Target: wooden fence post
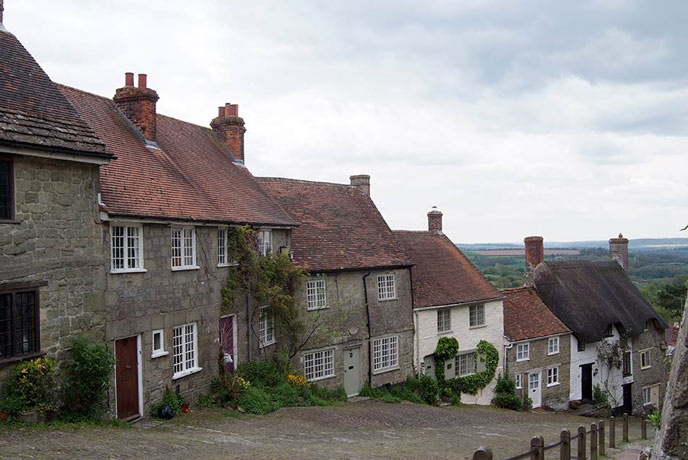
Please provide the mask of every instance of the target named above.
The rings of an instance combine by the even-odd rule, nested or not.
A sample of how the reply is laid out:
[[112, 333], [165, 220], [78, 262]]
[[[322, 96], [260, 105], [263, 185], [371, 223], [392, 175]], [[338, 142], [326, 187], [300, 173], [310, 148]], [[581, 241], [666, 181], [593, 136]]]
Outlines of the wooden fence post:
[[531, 460], [544, 460], [544, 438], [541, 436], [536, 436], [531, 439]]
[[645, 417], [643, 416], [641, 420], [641, 436], [643, 440], [646, 440], [647, 438], [647, 422]]
[[577, 452], [577, 460], [586, 460], [586, 430], [585, 426], [581, 425], [578, 428]]
[[615, 448], [615, 417], [611, 416], [610, 420], [609, 435], [609, 447], [611, 448]]
[[570, 460], [571, 454], [571, 435], [569, 429], [563, 429], [561, 432], [560, 439], [562, 443], [560, 446], [560, 460]]
[[598, 423], [598, 434], [599, 440], [598, 438], [599, 446], [599, 455], [604, 457], [605, 453], [605, 424], [604, 420], [600, 420]]
[[592, 423], [590, 431], [590, 460], [598, 460], [598, 454], [597, 445], [598, 441], [597, 436], [598, 432], [596, 423]]
[[625, 413], [623, 416], [623, 439], [624, 443], [629, 441], [628, 432], [628, 414]]
[[473, 455], [472, 460], [493, 460], [493, 453], [491, 449], [482, 446], [477, 450], [475, 451]]

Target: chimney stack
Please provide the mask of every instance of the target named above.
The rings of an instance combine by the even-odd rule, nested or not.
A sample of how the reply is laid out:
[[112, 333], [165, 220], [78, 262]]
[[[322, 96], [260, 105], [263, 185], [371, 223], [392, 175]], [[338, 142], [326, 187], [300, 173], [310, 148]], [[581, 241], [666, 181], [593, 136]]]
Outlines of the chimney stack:
[[227, 103], [223, 106], [219, 106], [218, 116], [211, 121], [210, 125], [215, 135], [237, 160], [243, 163], [245, 161], [244, 152], [244, 133], [246, 132], [244, 120], [238, 114], [238, 105]]
[[623, 237], [623, 236], [620, 232], [617, 238], [611, 238], [609, 241], [609, 252], [610, 260], [615, 260], [621, 265], [624, 270], [628, 270], [628, 239]]
[[134, 74], [128, 71], [125, 75], [125, 86], [116, 90], [116, 93], [113, 99], [120, 111], [136, 126], [147, 141], [156, 142], [156, 103], [159, 98], [155, 90], [147, 88], [147, 74], [138, 74], [138, 87], [134, 87]]
[[350, 178], [350, 185], [356, 188], [363, 193], [368, 196], [370, 196], [370, 175], [351, 175]]
[[544, 250], [543, 237], [539, 236], [529, 236], [524, 239], [525, 247], [526, 276], [526, 280], [528, 280], [538, 265], [544, 261]]
[[428, 221], [428, 231], [435, 233], [442, 234], [442, 219], [443, 213], [438, 210], [436, 206], [433, 206], [431, 210], [427, 213]]

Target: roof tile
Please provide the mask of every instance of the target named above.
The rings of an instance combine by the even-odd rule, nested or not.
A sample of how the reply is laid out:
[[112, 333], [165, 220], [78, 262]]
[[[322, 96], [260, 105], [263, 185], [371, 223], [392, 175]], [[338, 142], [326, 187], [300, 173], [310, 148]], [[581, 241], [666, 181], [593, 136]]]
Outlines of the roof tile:
[[521, 288], [505, 289], [501, 291], [504, 296], [504, 334], [513, 342], [572, 332], [569, 328], [552, 313], [540, 298], [533, 287], [519, 287]]

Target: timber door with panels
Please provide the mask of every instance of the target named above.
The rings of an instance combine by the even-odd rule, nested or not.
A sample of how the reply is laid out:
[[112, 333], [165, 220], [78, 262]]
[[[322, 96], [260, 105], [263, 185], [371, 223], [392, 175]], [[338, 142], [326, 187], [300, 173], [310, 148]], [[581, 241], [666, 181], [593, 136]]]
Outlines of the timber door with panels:
[[121, 419], [128, 419], [140, 416], [139, 405], [138, 344], [138, 340], [137, 336], [126, 338], [115, 341], [116, 370], [115, 368], [117, 411], [117, 417]]
[[355, 348], [347, 349], [343, 350], [344, 378], [344, 388], [348, 397], [354, 396], [358, 395], [362, 387], [361, 374], [361, 358], [360, 356], [361, 350], [360, 346]]
[[541, 386], [540, 371], [535, 372], [528, 373], [528, 396], [532, 401], [532, 407], [535, 408], [541, 407], [542, 402], [541, 393]]

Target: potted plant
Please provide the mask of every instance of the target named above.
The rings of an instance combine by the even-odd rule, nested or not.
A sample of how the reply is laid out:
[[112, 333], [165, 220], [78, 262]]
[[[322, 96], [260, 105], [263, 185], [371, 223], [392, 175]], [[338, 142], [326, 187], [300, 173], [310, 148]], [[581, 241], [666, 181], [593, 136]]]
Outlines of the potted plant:
[[24, 422], [32, 422], [45, 421], [54, 418], [56, 409], [54, 372], [55, 368], [55, 362], [48, 358], [37, 358], [32, 360], [20, 362], [13, 368], [8, 380], [6, 394], [2, 405], [8, 408], [6, 412]]

